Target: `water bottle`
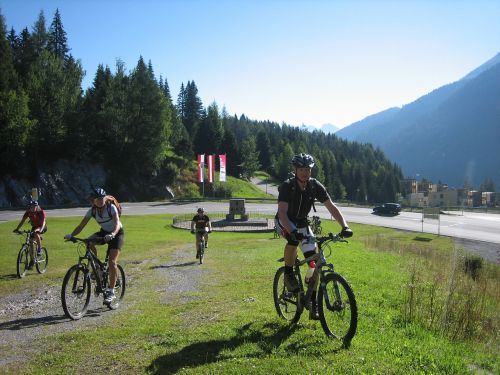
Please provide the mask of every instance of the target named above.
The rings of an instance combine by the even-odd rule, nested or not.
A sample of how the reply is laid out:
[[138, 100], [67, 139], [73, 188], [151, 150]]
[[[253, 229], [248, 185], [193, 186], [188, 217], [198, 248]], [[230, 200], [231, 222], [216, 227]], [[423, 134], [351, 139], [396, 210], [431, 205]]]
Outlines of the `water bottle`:
[[313, 260], [308, 263], [308, 269], [306, 273], [305, 279], [305, 283], [308, 284], [310, 279], [311, 279], [313, 275], [315, 270], [316, 264], [314, 260]]

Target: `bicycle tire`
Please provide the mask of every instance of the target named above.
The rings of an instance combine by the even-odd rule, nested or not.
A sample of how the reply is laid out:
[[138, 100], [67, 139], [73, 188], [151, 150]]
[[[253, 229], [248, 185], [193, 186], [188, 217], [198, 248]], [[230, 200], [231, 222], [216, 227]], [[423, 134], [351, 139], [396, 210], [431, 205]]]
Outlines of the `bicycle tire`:
[[[341, 340], [343, 343], [344, 347], [348, 347], [356, 332], [357, 326], [357, 306], [354, 293], [351, 287], [345, 278], [339, 274], [335, 273], [330, 273], [322, 279], [318, 295], [318, 311], [322, 327], [326, 335], [331, 338]], [[338, 299], [335, 290], [335, 286], [337, 286], [341, 300]]]
[[117, 278], [115, 286], [115, 291], [116, 299], [109, 304], [106, 305], [109, 309], [114, 310], [118, 308], [122, 301], [124, 297], [126, 288], [126, 282], [125, 273], [121, 265], [117, 264], [118, 271]]
[[36, 268], [38, 273], [41, 274], [45, 273], [48, 265], [48, 252], [46, 248], [42, 246], [41, 251], [41, 255], [36, 255], [35, 258], [35, 262]]
[[199, 246], [198, 253], [199, 251], [199, 263], [200, 265], [203, 264], [204, 252], [204, 241], [200, 241]]
[[280, 267], [277, 271], [274, 278], [273, 287], [273, 296], [275, 307], [279, 317], [292, 323], [297, 323], [302, 313], [304, 308], [299, 299], [299, 293], [292, 293], [287, 290], [284, 281], [285, 267]]
[[61, 296], [62, 306], [66, 316], [73, 320], [81, 319], [87, 312], [91, 294], [91, 284], [89, 275], [85, 267], [80, 264], [75, 264], [67, 272], [64, 278], [61, 291]]
[[19, 251], [17, 259], [16, 269], [17, 275], [19, 278], [23, 278], [25, 276], [28, 269], [29, 263], [29, 255], [28, 246], [24, 243]]

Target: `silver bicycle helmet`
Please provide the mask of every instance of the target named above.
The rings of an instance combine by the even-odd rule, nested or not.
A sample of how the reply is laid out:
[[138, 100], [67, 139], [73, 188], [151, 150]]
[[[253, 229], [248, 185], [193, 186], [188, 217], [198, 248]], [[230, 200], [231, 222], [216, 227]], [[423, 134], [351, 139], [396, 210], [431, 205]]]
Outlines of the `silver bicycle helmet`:
[[303, 153], [302, 153], [295, 155], [292, 160], [292, 165], [297, 168], [313, 168], [315, 164], [314, 159], [311, 155]]
[[106, 196], [106, 193], [104, 189], [100, 188], [96, 188], [91, 192], [90, 196], [95, 199], [98, 198], [102, 198]]

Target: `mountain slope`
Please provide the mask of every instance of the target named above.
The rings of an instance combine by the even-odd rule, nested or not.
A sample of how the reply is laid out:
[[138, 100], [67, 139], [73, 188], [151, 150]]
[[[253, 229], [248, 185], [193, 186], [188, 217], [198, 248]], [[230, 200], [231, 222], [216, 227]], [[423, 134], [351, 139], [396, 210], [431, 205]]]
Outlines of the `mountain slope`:
[[463, 185], [466, 177], [477, 187], [486, 177], [492, 177], [498, 189], [500, 185], [500, 154], [497, 150], [497, 144], [500, 139], [500, 63], [491, 64], [500, 59], [500, 54], [481, 66], [459, 81], [439, 88], [400, 109], [394, 108], [372, 115], [337, 132], [336, 135], [342, 138], [363, 143], [371, 143], [381, 148], [389, 158], [401, 166], [406, 176], [420, 175], [436, 182], [440, 181], [458, 187]]

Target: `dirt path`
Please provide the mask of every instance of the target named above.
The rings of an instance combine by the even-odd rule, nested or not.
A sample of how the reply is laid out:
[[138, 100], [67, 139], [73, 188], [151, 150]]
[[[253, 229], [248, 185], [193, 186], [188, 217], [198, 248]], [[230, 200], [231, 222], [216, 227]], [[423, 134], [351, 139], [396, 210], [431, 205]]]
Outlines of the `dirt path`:
[[[36, 289], [30, 290], [0, 298], [0, 368], [10, 367], [30, 360], [31, 355], [40, 351], [43, 340], [49, 337], [67, 332], [97, 327], [125, 312], [135, 304], [141, 302], [128, 297], [140, 283], [135, 281], [145, 274], [158, 280], [157, 290], [160, 294], [160, 302], [167, 304], [187, 298], [191, 298], [189, 292], [196, 291], [203, 276], [210, 272], [205, 265], [201, 273], [198, 264], [194, 258], [191, 245], [187, 245], [173, 253], [170, 257], [172, 261], [164, 262], [160, 259], [146, 260], [140, 264], [122, 263], [125, 269], [127, 284], [127, 291], [124, 301], [118, 310], [113, 311], [102, 305], [102, 296], [96, 297], [92, 294], [89, 308], [86, 315], [81, 320], [73, 321], [65, 316], [62, 308], [60, 296], [61, 285], [43, 286], [38, 285]], [[155, 272], [143, 272], [152, 268]]]

